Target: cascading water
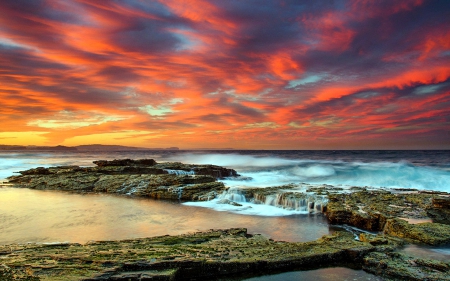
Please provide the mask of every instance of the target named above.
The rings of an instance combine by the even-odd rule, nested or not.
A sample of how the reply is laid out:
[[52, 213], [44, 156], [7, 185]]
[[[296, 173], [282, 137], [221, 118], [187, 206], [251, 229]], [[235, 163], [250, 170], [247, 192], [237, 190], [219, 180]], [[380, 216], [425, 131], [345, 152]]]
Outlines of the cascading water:
[[181, 175], [195, 175], [195, 172], [193, 171], [177, 170], [167, 169], [163, 169], [170, 174]]
[[218, 198], [219, 200], [226, 199], [235, 202], [249, 202], [255, 204], [260, 204], [282, 208], [288, 210], [302, 211], [311, 213], [316, 212], [324, 212], [324, 208], [326, 207], [328, 200], [327, 196], [323, 195], [319, 195], [312, 193], [301, 193], [283, 192], [268, 195], [260, 193], [254, 193], [250, 194], [246, 193], [245, 189], [241, 189], [233, 187], [222, 193]]
[[297, 194], [293, 193], [280, 193], [269, 195], [254, 193], [253, 196], [253, 202], [282, 208], [290, 210], [302, 211], [313, 212], [323, 212], [324, 208], [327, 204], [328, 200], [326, 196], [313, 194], [307, 194], [301, 193]]
[[175, 194], [177, 194], [178, 198], [178, 200], [180, 200], [182, 196], [183, 191], [183, 187], [181, 186], [179, 187], [171, 187], [167, 190]]
[[240, 189], [236, 188], [231, 188], [226, 191], [223, 192], [218, 198], [219, 200], [223, 199], [227, 199], [231, 201], [238, 202], [247, 202], [246, 198], [244, 194]]

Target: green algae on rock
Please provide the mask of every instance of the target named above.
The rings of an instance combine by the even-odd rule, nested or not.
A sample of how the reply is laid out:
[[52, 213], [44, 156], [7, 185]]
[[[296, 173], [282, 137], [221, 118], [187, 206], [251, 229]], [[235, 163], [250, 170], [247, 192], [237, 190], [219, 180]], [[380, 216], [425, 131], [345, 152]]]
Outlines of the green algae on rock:
[[[372, 244], [356, 241], [348, 233], [338, 232], [313, 242], [299, 243], [277, 242], [260, 235], [249, 235], [245, 229], [230, 229], [226, 230], [213, 230], [185, 235], [114, 241], [92, 242], [84, 245], [67, 243], [57, 244], [32, 244], [3, 246], [5, 250], [1, 262], [6, 266], [25, 276], [30, 274], [43, 280], [142, 280], [143, 276], [157, 276], [162, 280], [187, 280], [215, 278], [222, 276], [233, 276], [246, 273], [254, 274], [279, 270], [305, 269], [320, 266], [326, 267], [334, 263], [358, 263], [368, 253], [376, 249]], [[127, 275], [130, 279], [124, 279]]]
[[[336, 232], [311, 242], [290, 242], [274, 241], [261, 235], [249, 235], [244, 227], [235, 229], [215, 230], [175, 236], [165, 236], [117, 241], [97, 241], [84, 244], [69, 243], [9, 245], [0, 246], [1, 257], [0, 274], [5, 281], [22, 280], [35, 281], [80, 280], [89, 281], [112, 280], [198, 280], [213, 279], [222, 277], [255, 276], [265, 273], [323, 268], [335, 265], [349, 265], [361, 268], [373, 274], [405, 280], [448, 280], [450, 265], [444, 262], [407, 257], [401, 254], [391, 252], [399, 245], [395, 240], [378, 237], [368, 237], [368, 241], [356, 241], [349, 232]], [[382, 243], [371, 243], [370, 241], [382, 241]]]
[[450, 224], [450, 197], [446, 196], [440, 196], [438, 197], [434, 197], [432, 200], [432, 204], [431, 206], [427, 208], [427, 213], [429, 217], [433, 219], [433, 221], [440, 223], [446, 224]]
[[450, 225], [448, 225], [437, 223], [425, 223], [409, 224], [408, 222], [401, 219], [394, 218], [386, 221], [383, 232], [388, 235], [420, 242], [430, 245], [435, 245], [450, 244]]
[[423, 280], [438, 281], [450, 280], [450, 263], [441, 261], [417, 258], [395, 252], [387, 252], [383, 253], [379, 252], [371, 252], [364, 259], [363, 269], [366, 271], [376, 275], [397, 280], [406, 280], [421, 281]]
[[77, 192], [102, 192], [149, 197], [159, 199], [184, 200], [208, 200], [214, 198], [226, 188], [223, 184], [216, 179], [228, 176], [238, 176], [235, 170], [225, 168], [213, 165], [192, 165], [175, 162], [167, 163], [157, 163], [152, 159], [133, 160], [129, 159], [121, 159], [109, 161], [103, 160], [93, 162], [98, 165], [94, 167], [64, 166], [46, 168], [40, 167], [20, 172], [22, 175], [9, 177], [9, 182], [15, 187], [38, 189], [59, 190]]
[[416, 190], [411, 190], [408, 192], [399, 192], [380, 189], [378, 190], [365, 190], [348, 193], [334, 194], [328, 194], [329, 200], [326, 211], [329, 222], [335, 224], [347, 224], [369, 230], [378, 231], [382, 231], [388, 219], [397, 218], [426, 219], [431, 219], [427, 211], [431, 208], [433, 208], [432, 203], [435, 198], [439, 198], [440, 194], [420, 192]]

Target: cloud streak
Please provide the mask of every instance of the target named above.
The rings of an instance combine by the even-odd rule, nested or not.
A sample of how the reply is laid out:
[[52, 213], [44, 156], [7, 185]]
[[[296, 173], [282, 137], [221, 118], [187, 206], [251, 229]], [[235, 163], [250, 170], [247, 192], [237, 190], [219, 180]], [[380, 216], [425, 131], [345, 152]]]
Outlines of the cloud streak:
[[317, 1], [306, 4], [291, 0], [257, 1], [121, 1], [101, 2], [82, 0], [44, 0], [34, 1], [6, 0], [0, 2], [0, 114], [2, 143], [15, 144], [14, 136], [30, 136], [31, 144], [73, 145], [105, 142], [118, 144], [151, 147], [178, 146], [183, 148], [210, 147], [262, 148], [266, 149], [450, 148], [450, 63], [449, 2], [436, 0], [384, 1]]

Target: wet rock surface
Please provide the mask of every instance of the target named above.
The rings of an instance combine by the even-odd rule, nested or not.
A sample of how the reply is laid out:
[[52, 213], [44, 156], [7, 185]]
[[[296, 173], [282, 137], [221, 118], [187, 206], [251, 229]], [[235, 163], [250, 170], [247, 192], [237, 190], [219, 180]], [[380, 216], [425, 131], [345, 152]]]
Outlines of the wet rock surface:
[[40, 167], [20, 172], [22, 175], [9, 177], [9, 183], [16, 187], [44, 190], [57, 190], [77, 192], [101, 192], [142, 196], [159, 199], [182, 200], [208, 200], [214, 198], [225, 189], [223, 183], [216, 181], [219, 178], [239, 175], [234, 170], [212, 165], [194, 165], [175, 162], [167, 163], [157, 163], [152, 159], [133, 160], [129, 159], [121, 159], [109, 161], [104, 160], [94, 161], [97, 166], [92, 167], [64, 166], [46, 168]]
[[361, 263], [364, 256], [377, 249], [369, 243], [355, 241], [352, 236], [344, 232], [338, 232], [333, 235], [326, 236], [314, 242], [300, 243], [277, 242], [259, 235], [248, 235], [246, 229], [230, 229], [226, 230], [214, 230], [186, 235], [157, 237], [131, 240], [88, 243], [84, 245], [67, 243], [46, 245], [40, 244], [12, 245], [4, 246], [5, 250], [1, 262], [3, 267], [14, 270], [16, 276], [33, 276], [39, 280], [148, 280], [185, 280], [204, 280], [224, 276], [235, 276], [241, 274], [258, 274], [275, 270], [307, 269], [308, 268], [346, 262]]
[[426, 280], [450, 280], [450, 263], [448, 262], [417, 258], [399, 253], [393, 252], [379, 253], [381, 252], [374, 252], [367, 255], [364, 259], [363, 269], [366, 271], [376, 275], [395, 280], [415, 280], [419, 281]]
[[427, 207], [431, 206], [432, 199], [434, 195], [430, 194], [421, 194], [416, 192], [406, 193], [397, 193], [386, 190], [368, 190], [365, 189], [349, 193], [335, 194], [328, 195], [329, 199], [327, 207], [327, 216], [330, 223], [337, 224], [347, 224], [369, 230], [378, 231], [382, 230], [387, 220], [396, 217], [405, 218], [424, 219], [429, 218], [426, 212]]
[[[399, 192], [398, 190], [389, 191], [387, 190], [368, 190], [364, 189], [362, 190], [345, 194], [329, 194], [329, 200], [326, 211], [326, 215], [330, 224], [344, 224], [354, 226], [362, 229], [374, 231], [382, 231], [384, 234], [408, 240], [413, 243], [421, 243], [431, 245], [439, 245], [450, 244], [450, 227], [448, 219], [442, 219], [442, 212], [439, 217], [436, 210], [431, 216], [429, 212], [438, 209], [446, 211], [448, 195], [441, 192], [421, 192], [417, 190], [411, 190]], [[407, 221], [408, 220], [428, 220], [433, 221], [412, 224]]]
[[450, 224], [450, 197], [446, 196], [440, 196], [432, 199], [432, 205], [428, 208], [427, 209], [427, 215], [433, 219], [435, 221], [439, 223]]
[[388, 235], [407, 239], [413, 242], [421, 242], [430, 245], [441, 245], [450, 243], [450, 225], [448, 225], [437, 223], [423, 223], [411, 224], [401, 219], [394, 218], [387, 221], [384, 227], [383, 232]]
[[165, 236], [117, 241], [99, 241], [82, 244], [70, 243], [10, 245], [0, 246], [1, 258], [0, 275], [5, 281], [20, 280], [82, 280], [87, 281], [112, 280], [210, 280], [223, 277], [256, 276], [264, 273], [314, 269], [336, 265], [349, 265], [353, 268], [362, 268], [368, 272], [385, 277], [404, 280], [448, 280], [450, 265], [445, 262], [413, 258], [392, 251], [400, 245], [397, 241], [380, 237], [368, 237], [366, 241], [357, 241], [349, 232], [336, 232], [331, 235], [327, 235], [315, 241], [298, 243], [275, 241], [260, 235], [249, 235], [244, 227], [236, 229], [215, 230], [175, 236]]

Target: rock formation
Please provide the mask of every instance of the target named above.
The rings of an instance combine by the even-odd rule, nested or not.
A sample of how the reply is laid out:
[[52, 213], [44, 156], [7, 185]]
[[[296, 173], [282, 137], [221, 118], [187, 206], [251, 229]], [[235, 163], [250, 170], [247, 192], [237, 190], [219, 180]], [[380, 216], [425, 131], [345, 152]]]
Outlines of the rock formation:
[[213, 199], [225, 189], [224, 184], [216, 180], [220, 178], [239, 175], [234, 170], [212, 165], [189, 165], [176, 162], [170, 163], [157, 163], [152, 159], [133, 160], [129, 159], [121, 159], [109, 161], [103, 160], [93, 162], [98, 166], [93, 167], [63, 166], [46, 168], [40, 167], [20, 172], [22, 175], [9, 177], [9, 181], [13, 186], [34, 189], [59, 190], [77, 192], [101, 192], [142, 196], [159, 199], [184, 200], [196, 201]]
[[[112, 280], [206, 280], [221, 277], [235, 277], [245, 274], [249, 276], [273, 272], [316, 268], [350, 264], [354, 267], [361, 267], [374, 274], [392, 278], [413, 277], [405, 280], [447, 280], [450, 275], [450, 263], [408, 258], [403, 255], [391, 252], [399, 245], [394, 241], [385, 239], [384, 243], [374, 245], [366, 241], [356, 241], [348, 232], [336, 232], [312, 242], [295, 243], [274, 241], [260, 235], [249, 235], [245, 229], [213, 230], [184, 235], [114, 241], [92, 242], [83, 245], [67, 243], [12, 245], [0, 247], [1, 262], [0, 275], [5, 281], [18, 280], [80, 280], [89, 281]], [[408, 267], [407, 273], [403, 267]]]

